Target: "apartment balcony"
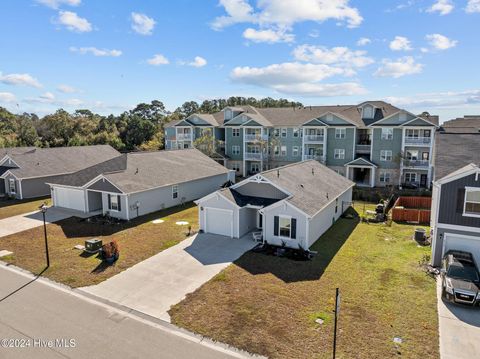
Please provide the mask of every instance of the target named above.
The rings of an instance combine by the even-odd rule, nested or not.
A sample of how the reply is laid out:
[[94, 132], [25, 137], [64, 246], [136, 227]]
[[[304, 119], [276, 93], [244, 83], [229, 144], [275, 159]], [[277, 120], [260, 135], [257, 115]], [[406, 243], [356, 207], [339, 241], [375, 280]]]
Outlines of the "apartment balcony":
[[262, 153], [256, 153], [248, 152], [244, 152], [244, 160], [256, 161], [260, 161], [265, 160], [265, 155]]
[[428, 160], [409, 160], [407, 159], [403, 161], [403, 166], [409, 168], [413, 168], [428, 169], [430, 166], [430, 161]]
[[325, 163], [325, 158], [321, 155], [304, 155], [303, 158], [304, 162], [306, 160], [316, 160], [322, 163]]
[[419, 145], [423, 146], [428, 145], [428, 147], [431, 143], [432, 138], [430, 137], [410, 137], [406, 136], [404, 140], [405, 145]]
[[370, 154], [371, 150], [371, 144], [356, 144], [355, 149], [356, 153], [361, 154]]
[[187, 133], [181, 134], [180, 133], [176, 135], [176, 140], [179, 141], [192, 141], [193, 139], [193, 137], [191, 133]]
[[304, 136], [304, 142], [309, 142], [313, 143], [318, 142], [324, 142], [324, 135], [308, 135], [308, 134]]
[[245, 134], [245, 141], [248, 142], [264, 141], [268, 140], [268, 135], [263, 134]]

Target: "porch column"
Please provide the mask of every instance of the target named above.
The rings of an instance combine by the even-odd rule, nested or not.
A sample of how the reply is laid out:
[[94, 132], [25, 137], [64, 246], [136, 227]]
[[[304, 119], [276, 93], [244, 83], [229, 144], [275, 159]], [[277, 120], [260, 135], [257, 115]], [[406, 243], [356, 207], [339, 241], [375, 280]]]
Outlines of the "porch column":
[[350, 167], [348, 166], [346, 166], [346, 178], [349, 179], [350, 179], [350, 174], [349, 173]]
[[372, 189], [375, 185], [375, 167], [372, 167], [371, 170], [371, 182], [370, 180], [371, 184], [370, 182]]

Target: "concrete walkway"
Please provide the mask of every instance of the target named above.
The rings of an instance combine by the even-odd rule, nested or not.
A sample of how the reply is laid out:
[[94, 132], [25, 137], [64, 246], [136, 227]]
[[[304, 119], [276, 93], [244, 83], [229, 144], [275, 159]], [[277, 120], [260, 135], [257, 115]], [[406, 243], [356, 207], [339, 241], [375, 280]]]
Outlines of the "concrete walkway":
[[[1, 237], [20, 232], [43, 225], [43, 217], [41, 211], [36, 211], [5, 218], [0, 220], [0, 237]], [[53, 207], [49, 207], [46, 213], [46, 219], [47, 223], [52, 223], [74, 216], [84, 218], [93, 215], [97, 213], [90, 213], [86, 214], [82, 212], [59, 208]]]
[[437, 291], [440, 338], [440, 355], [441, 359], [468, 359], [477, 358], [480, 354], [480, 309], [452, 304], [444, 302], [441, 298], [441, 281], [437, 279]]
[[171, 306], [181, 301], [185, 295], [194, 291], [244, 253], [255, 246], [250, 234], [238, 240], [216, 235], [204, 234], [198, 234], [140, 263], [97, 285], [93, 286], [80, 288], [81, 290], [114, 303], [122, 305], [163, 320], [171, 321], [167, 312]]

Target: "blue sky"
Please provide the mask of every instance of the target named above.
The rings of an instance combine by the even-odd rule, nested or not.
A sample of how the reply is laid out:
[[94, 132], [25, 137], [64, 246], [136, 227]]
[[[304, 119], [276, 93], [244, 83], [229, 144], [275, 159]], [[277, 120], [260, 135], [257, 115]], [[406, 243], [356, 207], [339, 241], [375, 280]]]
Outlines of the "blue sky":
[[15, 112], [34, 111], [43, 115], [61, 107], [71, 111], [77, 108], [88, 108], [103, 114], [122, 112], [138, 103], [159, 99], [172, 111], [185, 101], [233, 96], [280, 97], [297, 100], [309, 105], [358, 103], [368, 99], [383, 99], [413, 112], [428, 111], [446, 120], [453, 117], [480, 113], [479, 48], [480, 0], [413, 0], [383, 1], [313, 0], [178, 0], [174, 1], [110, 0], [5, 0], [0, 3], [0, 105]]

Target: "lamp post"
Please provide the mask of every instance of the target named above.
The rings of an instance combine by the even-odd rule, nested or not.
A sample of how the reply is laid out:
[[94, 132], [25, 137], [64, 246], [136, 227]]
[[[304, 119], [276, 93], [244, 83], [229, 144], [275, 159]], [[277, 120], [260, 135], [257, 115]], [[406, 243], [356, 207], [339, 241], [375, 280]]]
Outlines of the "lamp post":
[[44, 233], [45, 243], [45, 247], [47, 264], [47, 268], [49, 268], [50, 264], [49, 256], [48, 243], [47, 233], [46, 224], [46, 213], [48, 208], [46, 204], [44, 202], [39, 208], [42, 213], [43, 217]]

